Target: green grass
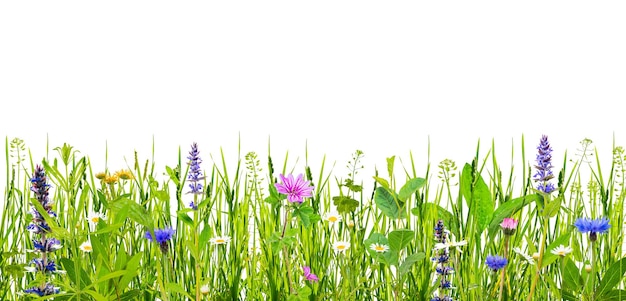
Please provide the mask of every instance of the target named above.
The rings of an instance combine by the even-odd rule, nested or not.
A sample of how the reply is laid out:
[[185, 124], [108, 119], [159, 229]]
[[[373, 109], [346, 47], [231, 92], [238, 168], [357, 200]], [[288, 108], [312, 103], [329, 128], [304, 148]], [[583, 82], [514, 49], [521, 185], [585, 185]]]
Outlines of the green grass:
[[[527, 152], [523, 136], [519, 147], [510, 147], [510, 159], [501, 165], [493, 142], [487, 147], [478, 142], [471, 162], [458, 162], [452, 158], [433, 163], [429, 152], [426, 158], [387, 157], [383, 169], [362, 166], [364, 152], [356, 151], [337, 167], [322, 155], [317, 166], [311, 166], [308, 152], [294, 159], [292, 154], [277, 155], [268, 146], [266, 159], [253, 152], [208, 154], [201, 152], [204, 194], [189, 195], [187, 148], [179, 148], [178, 155], [162, 168], [156, 165], [153, 154], [136, 154], [127, 166], [107, 166], [104, 171], [92, 166], [92, 160], [68, 144], [55, 147], [41, 160], [33, 158], [21, 139], [5, 139], [6, 179], [1, 218], [0, 271], [0, 300], [39, 299], [17, 294], [24, 289], [50, 281], [62, 291], [53, 300], [277, 300], [431, 300], [434, 296], [446, 294], [458, 300], [626, 300], [623, 278], [626, 267], [623, 247], [625, 150], [617, 145], [601, 152], [611, 155], [611, 162], [600, 162], [599, 153], [588, 140], [582, 140], [578, 155], [551, 153], [557, 191], [548, 195], [535, 191], [535, 152]], [[32, 218], [29, 212], [33, 195], [30, 189], [30, 178], [36, 165], [44, 166], [51, 188], [49, 193], [59, 217], [51, 220], [51, 234], [62, 242], [62, 248], [48, 255], [66, 272], [52, 275], [24, 272], [30, 261], [42, 255], [26, 251], [33, 248], [32, 234], [26, 229]], [[450, 250], [449, 263], [456, 271], [447, 277], [455, 288], [441, 292], [435, 271], [434, 226], [441, 219], [454, 242], [464, 240], [468, 244]], [[303, 174], [315, 188], [302, 205], [291, 205], [275, 189], [279, 174]], [[580, 217], [609, 218], [611, 229], [593, 244], [572, 225]], [[170, 226], [176, 230], [167, 253], [145, 238], [145, 232]], [[504, 272], [492, 272], [484, 263], [488, 254], [508, 257]], [[507, 216], [520, 221], [505, 249], [505, 238], [499, 224]], [[340, 211], [342, 221], [332, 225], [321, 217], [328, 211]], [[573, 252], [563, 258], [549, 252], [561, 244], [572, 247]], [[302, 266], [308, 266], [321, 279], [317, 282], [304, 281]], [[90, 225], [86, 217], [93, 212], [105, 213], [107, 219]], [[351, 245], [345, 252], [334, 252], [332, 243], [347, 240]], [[226, 245], [211, 245], [210, 238], [223, 235], [232, 238]], [[528, 255], [542, 254], [531, 263], [512, 250], [515, 246]], [[378, 253], [369, 248], [375, 242], [390, 246], [388, 252]], [[133, 173], [130, 179], [110, 177], [123, 170]], [[82, 252], [78, 246], [90, 240], [93, 252]], [[187, 207], [192, 199], [198, 205], [198, 211]], [[208, 286], [208, 294], [200, 293], [202, 285]], [[425, 160], [425, 169], [416, 168]]]

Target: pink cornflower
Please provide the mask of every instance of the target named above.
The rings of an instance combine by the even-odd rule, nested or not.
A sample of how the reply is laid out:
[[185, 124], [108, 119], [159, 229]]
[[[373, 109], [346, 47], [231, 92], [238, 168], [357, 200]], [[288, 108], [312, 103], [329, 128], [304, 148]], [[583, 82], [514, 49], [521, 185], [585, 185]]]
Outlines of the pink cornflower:
[[502, 228], [506, 236], [507, 235], [513, 235], [516, 230], [518, 223], [518, 221], [512, 218], [504, 218], [501, 224], [500, 225]]
[[314, 282], [320, 281], [319, 280], [318, 276], [312, 273], [311, 274], [311, 270], [309, 266], [302, 266], [303, 270], [305, 279], [306, 280]]
[[286, 177], [280, 173], [280, 178], [283, 183], [276, 183], [275, 185], [279, 193], [286, 194], [289, 202], [294, 203], [300, 203], [304, 202], [303, 197], [312, 197], [312, 191], [314, 188], [309, 181], [305, 181], [302, 174], [299, 174], [295, 180], [292, 174], [291, 174]]

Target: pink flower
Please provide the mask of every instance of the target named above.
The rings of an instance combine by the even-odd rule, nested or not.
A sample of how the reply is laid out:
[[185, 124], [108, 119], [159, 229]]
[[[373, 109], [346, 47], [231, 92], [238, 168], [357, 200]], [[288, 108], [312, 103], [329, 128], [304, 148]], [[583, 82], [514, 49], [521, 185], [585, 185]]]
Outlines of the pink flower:
[[501, 224], [500, 225], [502, 228], [505, 234], [506, 235], [510, 235], [514, 234], [518, 224], [518, 221], [512, 218], [504, 218]]
[[281, 184], [277, 183], [275, 185], [279, 193], [286, 194], [289, 202], [296, 203], [303, 203], [303, 197], [312, 197], [312, 191], [314, 188], [309, 181], [305, 181], [302, 174], [298, 175], [298, 176], [294, 181], [294, 177], [291, 174], [286, 177], [280, 173]]
[[312, 273], [311, 274], [311, 270], [309, 266], [304, 266], [301, 268], [303, 268], [305, 280], [306, 280], [314, 282], [320, 281], [319, 280], [318, 276]]

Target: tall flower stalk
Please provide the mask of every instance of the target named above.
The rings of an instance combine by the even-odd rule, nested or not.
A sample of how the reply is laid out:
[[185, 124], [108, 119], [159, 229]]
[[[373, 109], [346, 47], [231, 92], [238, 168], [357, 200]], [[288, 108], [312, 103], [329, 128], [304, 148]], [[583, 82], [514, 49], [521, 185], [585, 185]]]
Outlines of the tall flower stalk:
[[434, 229], [434, 235], [436, 244], [443, 246], [442, 248], [435, 248], [439, 251], [432, 259], [436, 264], [436, 274], [438, 275], [439, 289], [437, 295], [430, 300], [432, 301], [450, 301], [454, 300], [445, 292], [451, 288], [451, 283], [448, 277], [454, 270], [449, 262], [450, 258], [449, 249], [447, 246], [448, 240], [447, 234], [443, 220], [438, 220], [438, 221]]
[[[602, 234], [608, 232], [611, 226], [607, 218], [594, 219], [584, 218], [580, 218], [575, 221], [574, 225], [580, 233], [584, 234], [589, 232], [588, 237], [590, 244], [591, 252], [591, 277], [588, 277], [591, 279], [592, 283], [590, 287], [595, 287], [595, 279], [597, 260], [596, 242], [598, 238], [598, 234]], [[592, 301], [595, 300], [595, 294], [591, 294]]]
[[29, 288], [24, 290], [25, 293], [34, 294], [41, 296], [46, 296], [59, 293], [59, 289], [53, 286], [49, 281], [49, 275], [57, 271], [57, 265], [50, 257], [50, 253], [60, 249], [61, 245], [58, 239], [49, 236], [51, 229], [44, 216], [41, 212], [43, 211], [47, 215], [52, 218], [56, 218], [57, 214], [52, 209], [53, 204], [49, 197], [49, 190], [50, 186], [47, 182], [47, 178], [43, 166], [37, 165], [35, 169], [33, 177], [31, 179], [31, 190], [34, 194], [30, 212], [32, 220], [27, 229], [34, 235], [33, 242], [35, 252], [40, 253], [40, 258], [36, 258], [31, 261], [32, 266], [26, 268], [29, 271], [44, 274], [41, 285]]
[[[506, 260], [507, 259], [509, 250], [509, 245], [510, 237], [515, 233], [518, 223], [518, 221], [512, 218], [504, 218], [502, 223], [500, 225], [502, 229], [505, 236], [504, 247], [503, 255]], [[499, 295], [498, 300], [501, 301], [503, 297], [504, 285], [506, 273], [506, 268], [501, 270], [500, 280]]]
[[[190, 189], [189, 193], [193, 195], [193, 199], [188, 206], [194, 210], [194, 240], [195, 254], [200, 255], [199, 237], [198, 230], [199, 223], [198, 208], [199, 198], [203, 193], [203, 187], [200, 181], [204, 179], [200, 166], [201, 161], [197, 144], [194, 142], [191, 147], [188, 158], [189, 160], [189, 172], [187, 178], [190, 182], [189, 185]], [[195, 289], [196, 301], [200, 301], [202, 297], [201, 286], [200, 258], [195, 258], [195, 264], [194, 266], [196, 287]]]
[[[536, 165], [535, 164], [536, 172], [532, 179], [539, 184], [537, 184], [536, 188], [543, 196], [544, 210], [546, 209], [547, 205], [550, 201], [550, 194], [557, 189], [550, 181], [554, 176], [552, 170], [553, 167], [551, 162], [553, 150], [546, 135], [542, 135], [540, 142], [537, 148]], [[543, 220], [543, 231], [539, 251], [539, 256], [536, 271], [532, 281], [527, 301], [533, 300], [532, 299], [542, 267], [545, 250], [547, 232], [549, 228], [549, 216], [546, 216], [544, 211]]]

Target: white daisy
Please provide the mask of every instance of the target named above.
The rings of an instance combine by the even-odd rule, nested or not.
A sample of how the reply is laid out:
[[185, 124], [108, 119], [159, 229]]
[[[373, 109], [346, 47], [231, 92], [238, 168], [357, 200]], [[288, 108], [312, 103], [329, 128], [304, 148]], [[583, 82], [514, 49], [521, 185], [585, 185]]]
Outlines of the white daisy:
[[340, 215], [336, 212], [328, 212], [323, 215], [323, 219], [327, 221], [331, 224], [342, 221], [342, 216]]
[[84, 252], [92, 252], [93, 250], [93, 248], [90, 242], [88, 241], [84, 241], [79, 247], [80, 250]]
[[389, 246], [387, 245], [376, 243], [374, 243], [370, 245], [370, 249], [374, 251], [379, 253], [383, 253], [389, 250]]
[[518, 247], [516, 247], [512, 249], [513, 251], [525, 259], [528, 264], [533, 265], [534, 265], [535, 262], [533, 257], [532, 256], [525, 253]]
[[350, 242], [346, 241], [338, 241], [334, 243], [333, 244], [333, 249], [337, 252], [342, 252], [350, 248]]
[[214, 245], [221, 245], [229, 243], [231, 241], [231, 237], [227, 236], [217, 236], [210, 239], [210, 243]]
[[456, 242], [451, 241], [444, 243], [437, 243], [435, 244], [433, 249], [435, 250], [439, 250], [448, 248], [453, 247], [457, 248], [461, 246], [467, 245], [467, 241], [463, 240], [462, 241]]
[[97, 225], [100, 220], [106, 220], [106, 216], [104, 214], [96, 212], [93, 212], [89, 214], [87, 218], [89, 222], [90, 223], [96, 225]]
[[556, 247], [552, 250], [551, 251], [552, 254], [557, 255], [562, 257], [566, 256], [574, 250], [570, 247], [566, 247], [563, 245], [558, 245], [560, 246]]

